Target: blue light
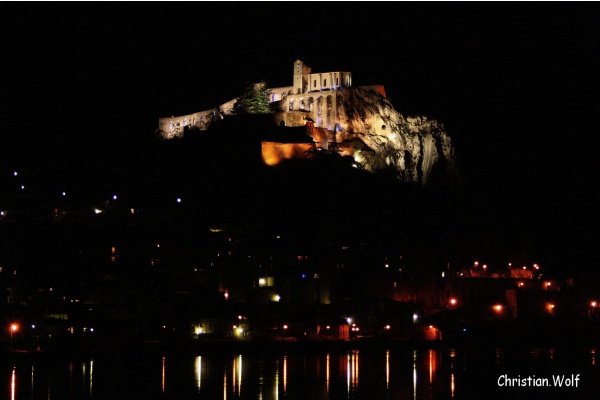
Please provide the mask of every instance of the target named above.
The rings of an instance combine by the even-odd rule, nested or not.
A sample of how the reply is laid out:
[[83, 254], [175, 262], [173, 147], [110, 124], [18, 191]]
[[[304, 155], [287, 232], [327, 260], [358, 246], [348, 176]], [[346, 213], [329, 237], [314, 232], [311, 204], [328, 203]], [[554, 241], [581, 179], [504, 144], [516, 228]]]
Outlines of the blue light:
[[301, 276], [304, 280], [306, 278], [306, 274], [302, 273], [304, 274], [301, 274]]

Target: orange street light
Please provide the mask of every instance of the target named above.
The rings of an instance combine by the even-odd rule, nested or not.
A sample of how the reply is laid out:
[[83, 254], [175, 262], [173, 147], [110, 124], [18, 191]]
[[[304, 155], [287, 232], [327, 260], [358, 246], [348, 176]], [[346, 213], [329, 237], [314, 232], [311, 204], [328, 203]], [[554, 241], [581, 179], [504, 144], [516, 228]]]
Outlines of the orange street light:
[[12, 323], [10, 326], [9, 331], [10, 329], [10, 345], [12, 349], [13, 336], [19, 329], [19, 325], [16, 323]]

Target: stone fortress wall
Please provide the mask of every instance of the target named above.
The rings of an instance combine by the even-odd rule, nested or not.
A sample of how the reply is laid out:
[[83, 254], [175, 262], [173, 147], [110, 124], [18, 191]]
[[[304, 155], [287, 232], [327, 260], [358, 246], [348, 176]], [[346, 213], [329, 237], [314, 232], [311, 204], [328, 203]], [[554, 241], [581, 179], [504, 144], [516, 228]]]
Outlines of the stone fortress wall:
[[[352, 86], [352, 74], [348, 72], [336, 72], [312, 73], [312, 69], [299, 60], [295, 60], [293, 67], [293, 86], [271, 88], [271, 102], [281, 102], [281, 111], [273, 116], [277, 125], [294, 126], [300, 126], [305, 125], [307, 120], [311, 120], [316, 128], [323, 128], [330, 132], [340, 131], [340, 110], [342, 109], [343, 99], [342, 90]], [[234, 99], [210, 109], [185, 115], [159, 118], [158, 131], [164, 139], [182, 137], [185, 127], [194, 127], [201, 130], [206, 129], [210, 123], [233, 113], [233, 106], [237, 99]], [[367, 87], [377, 91], [385, 97], [385, 91], [382, 86]], [[321, 147], [327, 148], [327, 141], [323, 141]]]

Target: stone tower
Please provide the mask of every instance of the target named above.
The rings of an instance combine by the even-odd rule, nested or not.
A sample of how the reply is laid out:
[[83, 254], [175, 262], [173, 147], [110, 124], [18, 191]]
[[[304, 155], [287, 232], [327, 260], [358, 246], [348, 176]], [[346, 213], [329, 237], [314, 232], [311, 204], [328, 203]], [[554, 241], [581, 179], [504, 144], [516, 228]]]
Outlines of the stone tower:
[[294, 67], [293, 90], [292, 94], [301, 94], [307, 91], [308, 87], [308, 76], [311, 72], [311, 68], [305, 65], [302, 61], [298, 59], [294, 63]]

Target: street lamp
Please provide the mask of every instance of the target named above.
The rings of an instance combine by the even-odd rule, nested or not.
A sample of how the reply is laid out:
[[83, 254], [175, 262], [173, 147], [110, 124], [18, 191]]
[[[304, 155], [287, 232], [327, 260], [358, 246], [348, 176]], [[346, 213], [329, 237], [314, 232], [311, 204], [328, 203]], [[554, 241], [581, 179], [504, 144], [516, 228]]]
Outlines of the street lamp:
[[16, 333], [19, 329], [19, 325], [15, 323], [12, 323], [10, 326], [9, 331], [10, 329], [10, 338], [11, 348], [12, 346], [13, 338], [13, 334], [17, 334]]

